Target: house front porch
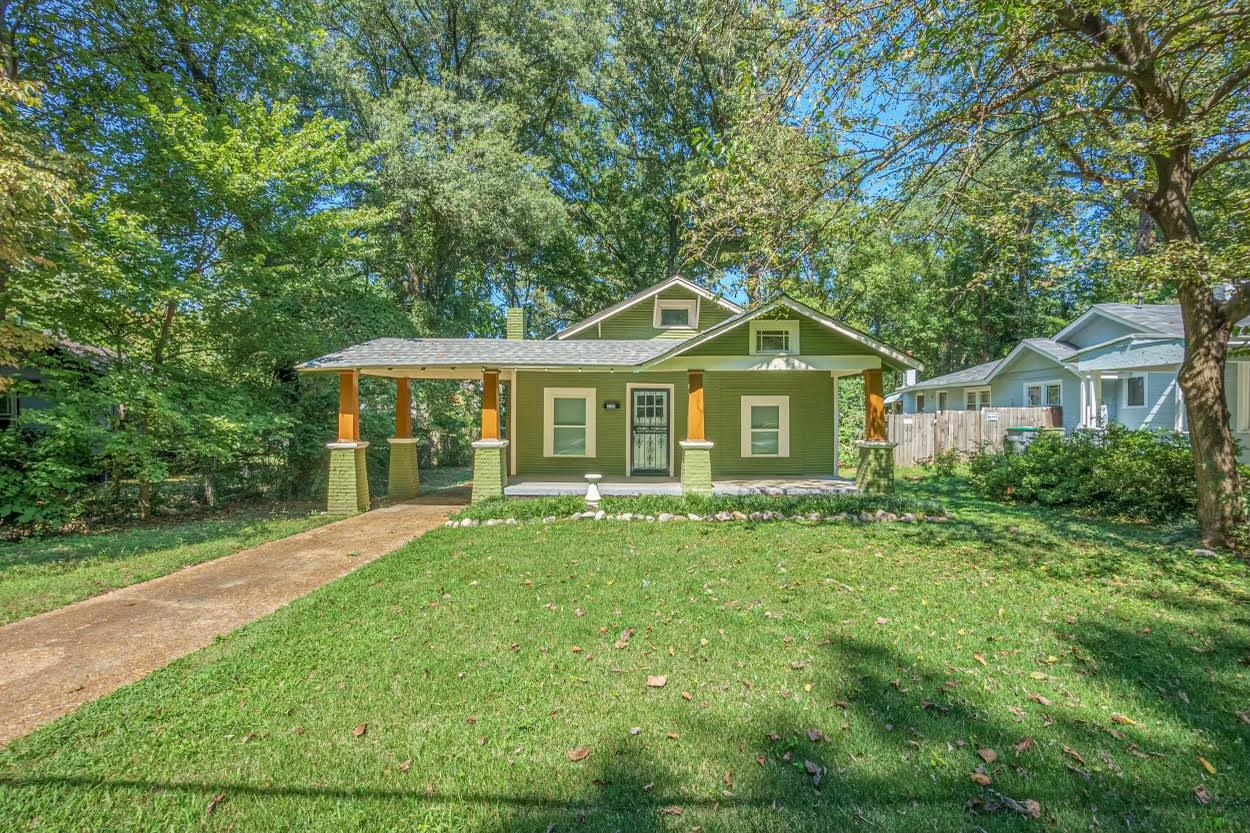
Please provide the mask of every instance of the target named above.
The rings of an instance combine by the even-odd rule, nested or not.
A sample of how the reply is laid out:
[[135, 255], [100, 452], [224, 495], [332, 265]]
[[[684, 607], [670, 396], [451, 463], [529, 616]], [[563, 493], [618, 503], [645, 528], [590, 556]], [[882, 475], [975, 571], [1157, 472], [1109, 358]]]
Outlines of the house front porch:
[[[855, 493], [857, 489], [853, 481], [827, 475], [811, 475], [790, 477], [735, 478], [712, 481], [712, 495], [719, 496], [767, 495], [772, 496], [806, 496]], [[585, 478], [570, 476], [512, 477], [504, 492], [505, 497], [579, 496], [586, 494], [587, 484]], [[643, 478], [619, 476], [615, 477], [604, 476], [598, 483], [599, 493], [606, 497], [616, 497], [658, 495], [679, 496], [683, 494], [682, 484], [679, 478]]]

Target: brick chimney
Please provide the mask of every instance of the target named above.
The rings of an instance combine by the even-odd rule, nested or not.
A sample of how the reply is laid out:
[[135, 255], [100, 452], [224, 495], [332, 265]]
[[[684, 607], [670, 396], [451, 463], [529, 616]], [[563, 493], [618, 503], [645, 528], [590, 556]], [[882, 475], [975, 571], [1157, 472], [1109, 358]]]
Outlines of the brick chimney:
[[507, 319], [506, 336], [508, 340], [525, 340], [525, 313], [523, 308], [519, 307], [510, 307], [507, 312]]

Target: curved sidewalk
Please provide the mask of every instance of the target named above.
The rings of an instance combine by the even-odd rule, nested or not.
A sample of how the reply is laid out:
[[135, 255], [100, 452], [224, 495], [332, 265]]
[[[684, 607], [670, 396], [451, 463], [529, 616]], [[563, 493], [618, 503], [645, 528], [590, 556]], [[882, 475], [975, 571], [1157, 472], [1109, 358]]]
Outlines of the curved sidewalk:
[[140, 679], [171, 662], [388, 553], [437, 526], [465, 501], [454, 493], [426, 497], [352, 517], [38, 615], [0, 628], [0, 747], [77, 708]]

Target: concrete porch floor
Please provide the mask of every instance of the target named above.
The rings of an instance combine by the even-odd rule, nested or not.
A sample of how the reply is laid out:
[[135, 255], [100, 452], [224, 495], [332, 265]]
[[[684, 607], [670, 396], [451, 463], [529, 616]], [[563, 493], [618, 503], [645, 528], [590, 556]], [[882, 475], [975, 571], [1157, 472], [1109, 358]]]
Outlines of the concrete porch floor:
[[[719, 496], [760, 495], [789, 496], [854, 493], [856, 489], [854, 482], [829, 475], [811, 475], [807, 476], [758, 478], [730, 478], [713, 481], [713, 494]], [[585, 494], [587, 484], [582, 477], [530, 477], [512, 477], [503, 492], [508, 497], [538, 497]], [[606, 476], [599, 483], [599, 491], [603, 496], [681, 495], [683, 490], [677, 478]]]

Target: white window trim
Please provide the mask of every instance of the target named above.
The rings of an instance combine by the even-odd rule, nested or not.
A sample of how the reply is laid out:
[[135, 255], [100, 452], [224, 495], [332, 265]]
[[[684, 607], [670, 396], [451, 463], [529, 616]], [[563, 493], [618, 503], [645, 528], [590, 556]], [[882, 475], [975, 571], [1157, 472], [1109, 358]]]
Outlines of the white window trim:
[[[1022, 402], [1022, 407], [1062, 407], [1063, 393], [1063, 384], [1061, 380], [1057, 379], [1030, 382], [1024, 382], [1022, 391], [1023, 395]], [[1057, 385], [1059, 389], [1059, 402], [1055, 403], [1046, 403], [1045, 398], [1046, 386]], [[1040, 387], [1040, 406], [1029, 406], [1029, 401], [1028, 390], [1033, 387]]]
[[[657, 298], [654, 305], [653, 316], [653, 326], [657, 329], [672, 329], [689, 330], [698, 328], [699, 303], [697, 299], [673, 299]], [[688, 314], [688, 324], [682, 325], [668, 325], [662, 324], [662, 313], [663, 309], [685, 309]]]
[[[754, 319], [749, 322], [749, 355], [798, 355], [800, 351], [799, 336], [800, 324], [799, 320], [784, 320]], [[756, 335], [759, 330], [784, 330], [788, 332], [790, 348], [785, 351], [760, 351], [756, 349]]]
[[964, 409], [967, 410], [967, 400], [969, 395], [975, 395], [977, 398], [977, 406], [974, 410], [978, 411], [982, 409], [990, 407], [989, 396], [991, 392], [991, 387], [978, 387], [976, 388], [966, 388], [964, 391]]
[[[544, 388], [543, 425], [544, 432], [543, 447], [544, 457], [579, 458], [592, 458], [596, 456], [597, 392], [595, 388]], [[555, 398], [581, 398], [586, 400], [586, 434], [585, 455], [555, 455], [554, 450], [554, 402]]]
[[[1146, 408], [1149, 404], [1149, 373], [1130, 373], [1119, 378], [1121, 390], [1120, 400], [1122, 408], [1134, 410]], [[1143, 381], [1143, 401], [1141, 405], [1130, 405], [1128, 402], [1128, 381], [1134, 378], [1141, 378]]]
[[[741, 426], [740, 453], [742, 458], [789, 458], [790, 443], [789, 396], [742, 396], [740, 414]], [[751, 450], [751, 409], [755, 406], [777, 406], [779, 414], [778, 447], [778, 454], [753, 454]]]

